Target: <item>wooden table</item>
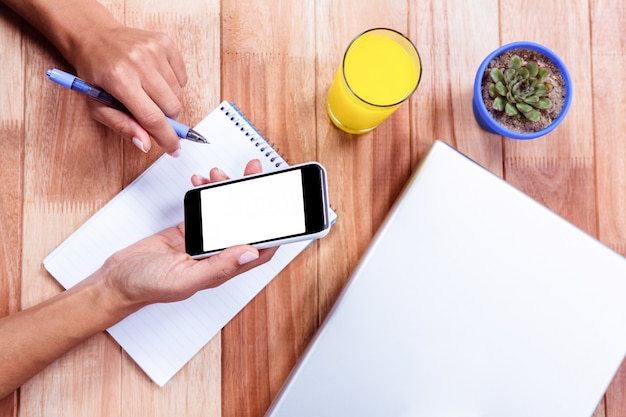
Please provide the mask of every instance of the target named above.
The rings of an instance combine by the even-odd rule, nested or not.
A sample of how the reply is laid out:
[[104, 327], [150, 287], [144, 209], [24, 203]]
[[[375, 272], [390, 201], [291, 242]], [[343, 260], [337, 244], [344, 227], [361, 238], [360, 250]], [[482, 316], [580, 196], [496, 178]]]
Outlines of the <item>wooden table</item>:
[[[626, 6], [619, 0], [564, 1], [482, 0], [458, 1], [356, 0], [333, 1], [105, 0], [115, 15], [130, 26], [166, 32], [176, 41], [185, 56], [189, 78], [182, 121], [194, 125], [224, 98], [235, 102], [292, 163], [317, 160], [328, 168], [331, 200], [340, 219], [328, 237], [312, 245], [163, 388], [156, 387], [107, 334], [100, 334], [67, 354], [22, 387], [19, 393], [0, 403], [0, 416], [262, 416], [335, 300], [401, 188], [434, 139], [441, 138], [620, 253], [626, 256], [626, 80], [623, 69], [626, 52]], [[0, 314], [10, 313], [44, 300], [62, 289], [42, 268], [43, 257], [160, 155], [155, 148], [147, 157], [87, 117], [84, 99], [48, 82], [45, 69], [69, 66], [42, 36], [7, 9], [0, 5], [0, 93], [0, 129], [3, 158], [0, 167], [0, 267]], [[574, 102], [565, 122], [545, 138], [531, 141], [513, 141], [481, 131], [471, 111], [473, 77], [484, 56], [503, 43], [529, 39], [552, 48], [568, 65], [574, 84]], [[420, 51], [424, 69], [420, 86], [413, 98], [373, 133], [359, 137], [343, 134], [332, 126], [325, 113], [325, 95], [345, 47], [354, 36], [367, 28], [390, 27], [409, 35]], [[621, 368], [597, 409], [596, 416], [626, 417], [626, 367]]]

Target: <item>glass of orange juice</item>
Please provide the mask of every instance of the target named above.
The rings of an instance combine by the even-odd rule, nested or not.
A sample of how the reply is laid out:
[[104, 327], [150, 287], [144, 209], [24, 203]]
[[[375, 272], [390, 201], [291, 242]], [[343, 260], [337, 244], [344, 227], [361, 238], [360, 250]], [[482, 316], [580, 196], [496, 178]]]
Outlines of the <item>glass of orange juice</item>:
[[352, 41], [345, 52], [342, 63], [336, 73], [327, 97], [327, 112], [332, 122], [340, 129], [348, 133], [359, 134], [371, 131], [396, 110], [403, 102], [409, 98], [418, 86], [421, 75], [421, 62], [417, 49], [409, 39], [397, 31], [384, 28], [376, 28], [363, 32]]

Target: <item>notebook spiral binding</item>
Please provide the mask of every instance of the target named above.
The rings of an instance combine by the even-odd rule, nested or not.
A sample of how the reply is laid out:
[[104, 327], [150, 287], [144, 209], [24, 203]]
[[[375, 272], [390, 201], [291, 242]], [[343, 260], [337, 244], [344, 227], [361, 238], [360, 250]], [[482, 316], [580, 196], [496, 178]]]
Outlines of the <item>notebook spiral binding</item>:
[[244, 132], [246, 137], [259, 148], [259, 150], [276, 168], [280, 167], [283, 163], [287, 164], [287, 162], [283, 156], [274, 148], [273, 144], [268, 142], [260, 133], [256, 128], [233, 103], [229, 103], [231, 108], [224, 106], [220, 106], [220, 110], [237, 126]]

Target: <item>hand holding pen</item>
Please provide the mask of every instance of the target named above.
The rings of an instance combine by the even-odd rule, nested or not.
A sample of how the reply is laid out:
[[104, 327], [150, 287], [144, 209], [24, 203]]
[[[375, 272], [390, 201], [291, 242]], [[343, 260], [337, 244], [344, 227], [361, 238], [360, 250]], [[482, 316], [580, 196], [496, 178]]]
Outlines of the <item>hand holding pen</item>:
[[[87, 83], [83, 80], [73, 75], [57, 69], [47, 70], [47, 74], [50, 80], [62, 86], [84, 94], [105, 105], [126, 114], [131, 115], [130, 111], [119, 101], [107, 92]], [[168, 122], [180, 138], [185, 139], [200, 143], [208, 143], [208, 141], [200, 134], [189, 127], [166, 116]], [[142, 147], [135, 143], [141, 149], [145, 151]], [[132, 141], [135, 142], [135, 137]]]

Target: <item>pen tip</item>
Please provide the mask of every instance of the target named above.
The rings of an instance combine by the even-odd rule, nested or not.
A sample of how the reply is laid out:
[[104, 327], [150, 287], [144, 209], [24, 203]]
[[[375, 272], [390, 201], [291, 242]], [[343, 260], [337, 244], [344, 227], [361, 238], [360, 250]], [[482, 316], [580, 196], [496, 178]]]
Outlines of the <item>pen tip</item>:
[[189, 129], [188, 133], [187, 134], [187, 139], [189, 139], [195, 142], [199, 143], [208, 144], [210, 143], [204, 136], [192, 129]]

